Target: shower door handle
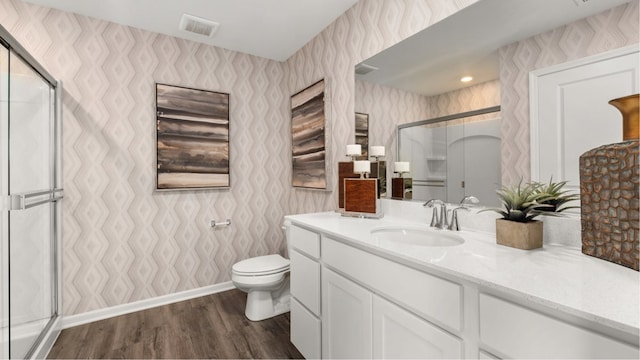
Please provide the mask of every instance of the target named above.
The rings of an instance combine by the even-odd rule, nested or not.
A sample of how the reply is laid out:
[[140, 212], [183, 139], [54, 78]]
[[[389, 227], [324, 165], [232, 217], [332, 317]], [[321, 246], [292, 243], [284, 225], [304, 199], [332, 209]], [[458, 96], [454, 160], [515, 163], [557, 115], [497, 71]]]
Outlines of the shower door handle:
[[63, 189], [58, 189], [43, 190], [14, 194], [10, 194], [9, 199], [8, 210], [12, 211], [19, 210], [23, 210], [38, 206], [46, 203], [58, 201], [64, 198]]

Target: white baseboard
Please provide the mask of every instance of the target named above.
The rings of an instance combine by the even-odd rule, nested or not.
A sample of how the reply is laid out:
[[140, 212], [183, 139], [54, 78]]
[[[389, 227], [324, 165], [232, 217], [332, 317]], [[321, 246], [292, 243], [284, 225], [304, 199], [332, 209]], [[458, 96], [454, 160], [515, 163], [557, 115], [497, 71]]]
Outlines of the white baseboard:
[[134, 302], [101, 309], [69, 316], [62, 316], [62, 328], [64, 329], [89, 323], [113, 317], [131, 313], [173, 303], [234, 289], [235, 287], [231, 281], [221, 283], [176, 293], [156, 297]]

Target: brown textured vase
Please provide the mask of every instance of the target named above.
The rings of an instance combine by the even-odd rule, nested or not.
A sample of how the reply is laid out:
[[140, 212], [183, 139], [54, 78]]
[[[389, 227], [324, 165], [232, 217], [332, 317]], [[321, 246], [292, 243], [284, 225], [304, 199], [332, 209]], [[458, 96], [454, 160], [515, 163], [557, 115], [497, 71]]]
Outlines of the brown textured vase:
[[632, 140], [640, 138], [640, 94], [634, 94], [609, 101], [610, 104], [618, 109], [622, 113], [623, 121], [623, 141]]
[[640, 93], [610, 101], [609, 103], [621, 111], [623, 118], [623, 142], [601, 146], [586, 152], [580, 156], [580, 184], [582, 243], [582, 253], [637, 270], [640, 268], [640, 166], [639, 113]]

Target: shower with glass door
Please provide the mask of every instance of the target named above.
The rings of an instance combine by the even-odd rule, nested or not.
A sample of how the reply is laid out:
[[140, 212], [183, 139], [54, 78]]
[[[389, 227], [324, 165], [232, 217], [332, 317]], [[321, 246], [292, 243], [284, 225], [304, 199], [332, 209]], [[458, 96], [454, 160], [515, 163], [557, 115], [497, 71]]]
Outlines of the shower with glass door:
[[60, 99], [61, 85], [0, 25], [0, 163], [1, 173], [0, 180], [2, 217], [0, 221], [1, 246], [0, 259], [2, 294], [1, 299], [0, 358], [27, 358], [44, 356], [60, 331], [60, 238], [61, 230], [60, 221], [62, 196], [60, 166]]

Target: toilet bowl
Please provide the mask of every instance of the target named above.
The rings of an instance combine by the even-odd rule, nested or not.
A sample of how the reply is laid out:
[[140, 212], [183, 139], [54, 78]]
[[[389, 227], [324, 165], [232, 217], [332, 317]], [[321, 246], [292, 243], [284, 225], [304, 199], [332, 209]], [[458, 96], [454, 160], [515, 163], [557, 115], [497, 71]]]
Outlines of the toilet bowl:
[[242, 291], [247, 292], [247, 301], [245, 310], [245, 314], [248, 319], [252, 321], [259, 321], [290, 311], [289, 272], [289, 260], [277, 254], [256, 257], [240, 261], [232, 266], [232, 281], [235, 286]]

